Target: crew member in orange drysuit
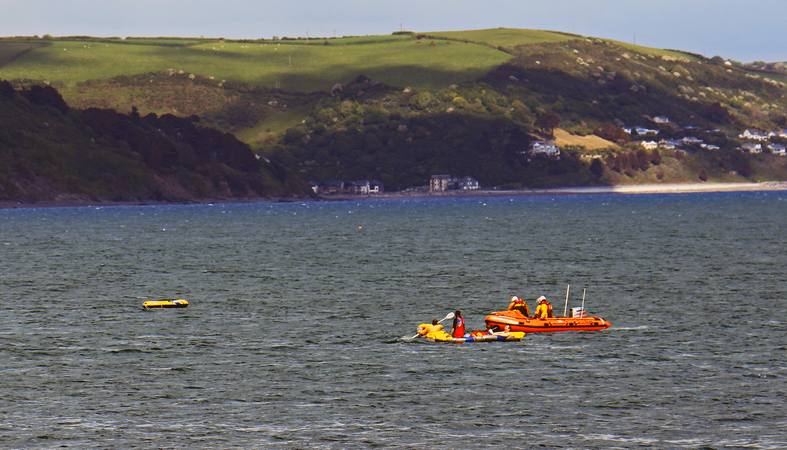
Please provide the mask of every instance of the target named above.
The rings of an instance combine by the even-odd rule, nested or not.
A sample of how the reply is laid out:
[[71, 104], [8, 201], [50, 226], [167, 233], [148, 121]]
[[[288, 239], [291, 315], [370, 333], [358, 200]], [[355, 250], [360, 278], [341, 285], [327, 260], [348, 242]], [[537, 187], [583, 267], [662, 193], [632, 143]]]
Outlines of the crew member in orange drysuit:
[[533, 318], [540, 319], [544, 319], [553, 317], [553, 312], [551, 303], [543, 296], [538, 298], [538, 304]]
[[530, 311], [528, 306], [524, 299], [516, 296], [513, 296], [509, 305], [507, 309], [510, 310], [517, 310], [521, 312], [525, 317], [530, 317]]

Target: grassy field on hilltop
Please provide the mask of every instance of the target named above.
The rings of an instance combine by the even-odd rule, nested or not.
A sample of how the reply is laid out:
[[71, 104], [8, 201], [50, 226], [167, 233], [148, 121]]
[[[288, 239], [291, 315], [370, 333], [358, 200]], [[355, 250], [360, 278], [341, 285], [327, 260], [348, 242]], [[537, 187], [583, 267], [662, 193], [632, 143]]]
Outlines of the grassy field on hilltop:
[[487, 47], [470, 43], [443, 41], [430, 42], [409, 37], [385, 36], [377, 38], [353, 38], [319, 41], [226, 42], [217, 40], [204, 41], [191, 45], [175, 45], [170, 41], [135, 39], [127, 41], [53, 41], [13, 59], [13, 55], [26, 48], [22, 42], [0, 41], [0, 55], [12, 61], [0, 67], [0, 78], [41, 80], [68, 87], [84, 81], [163, 71], [171, 69], [222, 80], [231, 80], [258, 86], [275, 87], [296, 92], [328, 91], [335, 82], [346, 82], [361, 74], [394, 86], [407, 86], [435, 88], [478, 78], [492, 68], [508, 60], [509, 55]]
[[526, 45], [565, 41], [579, 38], [579, 36], [549, 31], [538, 30], [503, 28], [495, 28], [493, 29], [472, 30], [464, 31], [432, 32], [426, 33], [427, 35], [455, 40], [464, 40], [472, 42], [477, 42], [496, 47], [511, 48], [522, 45]]
[[328, 38], [290, 38], [284, 37], [277, 40], [263, 40], [257, 42], [259, 43], [272, 43], [284, 45], [353, 45], [376, 44], [414, 39], [410, 33], [405, 34], [379, 35], [351, 36]]

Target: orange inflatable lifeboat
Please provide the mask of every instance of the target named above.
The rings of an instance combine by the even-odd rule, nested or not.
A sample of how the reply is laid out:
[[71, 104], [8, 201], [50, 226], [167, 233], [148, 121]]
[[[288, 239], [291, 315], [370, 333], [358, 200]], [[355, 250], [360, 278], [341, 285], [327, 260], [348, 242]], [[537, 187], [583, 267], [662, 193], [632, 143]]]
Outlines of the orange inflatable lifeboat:
[[488, 328], [496, 326], [502, 329], [507, 325], [509, 326], [511, 331], [518, 331], [528, 333], [572, 331], [600, 331], [610, 327], [612, 323], [607, 321], [602, 318], [597, 316], [575, 317], [556, 317], [544, 319], [532, 319], [527, 317], [517, 310], [502, 311], [494, 312], [485, 317], [485, 321]]

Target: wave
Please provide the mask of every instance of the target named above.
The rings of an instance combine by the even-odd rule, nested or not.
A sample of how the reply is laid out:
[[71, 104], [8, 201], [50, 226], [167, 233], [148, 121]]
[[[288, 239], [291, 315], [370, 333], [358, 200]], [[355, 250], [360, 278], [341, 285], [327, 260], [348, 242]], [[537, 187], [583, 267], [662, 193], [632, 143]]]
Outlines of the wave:
[[642, 325], [638, 326], [620, 327], [614, 326], [607, 331], [632, 331], [645, 330], [650, 328], [649, 326], [645, 325]]
[[137, 348], [129, 348], [113, 349], [111, 348], [105, 349], [106, 352], [115, 354], [122, 353], [151, 353], [155, 351], [159, 351], [163, 348], [155, 347], [147, 347], [143, 349]]

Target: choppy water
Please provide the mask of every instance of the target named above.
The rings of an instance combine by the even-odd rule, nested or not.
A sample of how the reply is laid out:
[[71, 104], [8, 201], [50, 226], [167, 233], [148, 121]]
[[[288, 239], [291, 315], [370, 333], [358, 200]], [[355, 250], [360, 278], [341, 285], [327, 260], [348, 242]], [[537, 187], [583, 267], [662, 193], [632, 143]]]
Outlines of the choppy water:
[[[787, 192], [658, 196], [584, 196], [399, 200], [333, 203], [20, 209], [0, 211], [0, 446], [8, 448], [47, 447], [327, 447], [477, 448], [482, 447], [655, 447], [778, 448], [787, 446], [787, 252]], [[402, 342], [398, 337], [413, 334], [416, 324], [462, 308], [470, 327], [481, 327], [484, 313], [504, 308], [510, 295], [549, 295], [560, 311], [566, 283], [572, 283], [574, 306], [586, 287], [588, 308], [615, 323], [612, 329], [599, 333], [529, 335], [523, 342], [456, 346]], [[142, 298], [183, 295], [193, 303], [187, 310], [141, 311]]]

